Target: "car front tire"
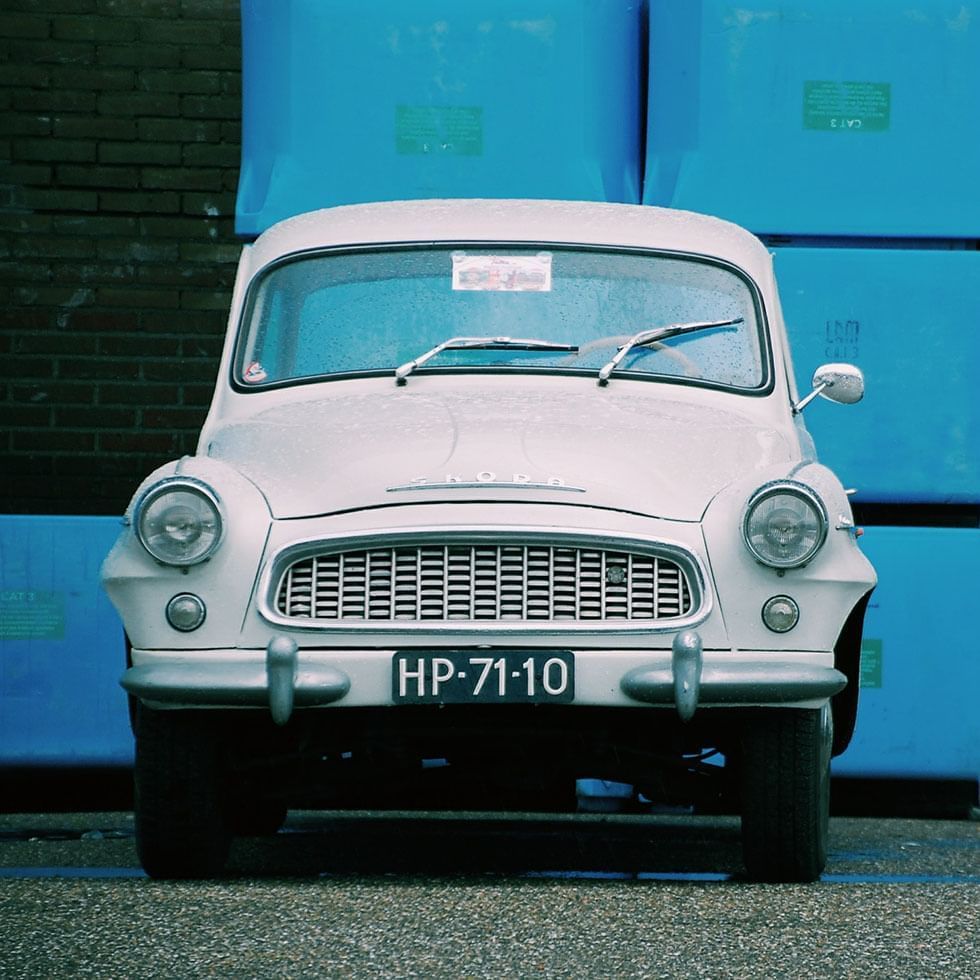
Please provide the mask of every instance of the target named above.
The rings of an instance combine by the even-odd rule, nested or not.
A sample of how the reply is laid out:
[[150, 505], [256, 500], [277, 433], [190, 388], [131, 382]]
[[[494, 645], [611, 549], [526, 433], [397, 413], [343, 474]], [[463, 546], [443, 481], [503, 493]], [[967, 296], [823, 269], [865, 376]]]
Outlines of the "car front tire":
[[227, 859], [230, 841], [222, 806], [222, 770], [219, 744], [211, 725], [201, 715], [183, 711], [158, 711], [139, 704], [137, 712], [137, 722], [134, 797], [136, 844], [139, 859], [147, 874], [155, 878], [205, 878], [220, 875]]
[[829, 705], [817, 710], [788, 709], [763, 712], [743, 730], [741, 744], [742, 845], [744, 863], [750, 879], [768, 882], [812, 882], [818, 878], [826, 864], [829, 817], [830, 763], [833, 732]]

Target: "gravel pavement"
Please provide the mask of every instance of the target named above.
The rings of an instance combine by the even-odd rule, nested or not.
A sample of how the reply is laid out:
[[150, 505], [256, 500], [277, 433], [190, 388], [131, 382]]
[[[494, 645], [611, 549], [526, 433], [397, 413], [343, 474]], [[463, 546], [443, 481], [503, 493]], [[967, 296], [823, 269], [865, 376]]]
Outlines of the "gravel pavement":
[[737, 823], [730, 818], [533, 818], [527, 822], [476, 817], [431, 819], [293, 814], [285, 834], [235, 844], [231, 878], [212, 882], [155, 882], [139, 876], [133, 847], [130, 813], [0, 816], [0, 978], [70, 977], [746, 977], [975, 978], [980, 944], [980, 824], [963, 821], [833, 819], [831, 857], [824, 881], [809, 886], [762, 886], [738, 878]]

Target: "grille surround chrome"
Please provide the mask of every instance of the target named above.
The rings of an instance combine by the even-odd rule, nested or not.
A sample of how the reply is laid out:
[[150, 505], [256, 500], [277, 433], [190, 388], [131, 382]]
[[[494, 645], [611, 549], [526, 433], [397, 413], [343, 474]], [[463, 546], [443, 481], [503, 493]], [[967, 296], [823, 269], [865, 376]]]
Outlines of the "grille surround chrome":
[[[427, 529], [380, 531], [367, 535], [322, 537], [291, 543], [278, 550], [267, 564], [259, 588], [259, 612], [267, 622], [291, 631], [322, 633], [433, 634], [643, 634], [674, 632], [704, 621], [710, 610], [711, 600], [701, 562], [687, 547], [672, 541], [584, 532], [483, 526], [478, 528]], [[689, 592], [690, 608], [668, 618], [639, 617], [625, 618], [393, 618], [310, 618], [283, 614], [278, 605], [279, 584], [288, 568], [314, 557], [354, 552], [385, 551], [407, 548], [457, 548], [467, 546], [485, 549], [526, 548], [550, 550], [579, 549], [663, 559], [679, 567]]]

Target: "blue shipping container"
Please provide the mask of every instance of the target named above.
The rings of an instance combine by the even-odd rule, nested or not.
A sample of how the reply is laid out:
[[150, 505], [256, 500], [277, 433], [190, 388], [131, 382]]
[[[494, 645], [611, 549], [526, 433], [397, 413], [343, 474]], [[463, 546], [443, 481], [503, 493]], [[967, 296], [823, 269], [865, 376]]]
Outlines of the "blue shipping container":
[[0, 516], [0, 767], [83, 766], [131, 766], [134, 751], [125, 694], [118, 683], [126, 664], [123, 627], [98, 582], [101, 562], [119, 533], [119, 518]]
[[638, 202], [641, 172], [643, 0], [507, 0], [464, 4], [442, 0], [243, 0], [243, 141], [236, 228], [240, 236], [253, 237], [280, 219], [321, 207], [365, 201], [451, 197], [529, 197]]
[[[862, 678], [856, 731], [850, 748], [834, 762], [833, 774], [861, 777], [980, 779], [980, 649], [958, 612], [971, 609], [980, 575], [980, 529], [872, 527], [861, 540], [863, 549], [878, 571], [879, 581], [866, 617], [861, 669]], [[934, 594], [941, 587], [942, 602], [923, 600]]]
[[820, 458], [835, 470], [847, 486], [857, 486], [860, 502], [919, 503], [980, 503], [980, 405], [976, 376], [980, 358], [980, 331], [975, 327], [980, 306], [980, 255], [977, 251], [779, 248], [774, 250], [781, 300], [791, 342], [798, 387], [807, 393], [814, 368], [825, 362], [854, 362], [866, 373], [866, 398], [858, 405], [843, 407], [818, 399], [805, 410], [806, 425], [816, 441]]
[[729, 218], [758, 233], [976, 238], [980, 229], [980, 198], [975, 189], [980, 166], [980, 128], [976, 111], [980, 89], [980, 0], [937, 0], [909, 4], [878, 0], [651, 0], [649, 110], [644, 203], [701, 211]]

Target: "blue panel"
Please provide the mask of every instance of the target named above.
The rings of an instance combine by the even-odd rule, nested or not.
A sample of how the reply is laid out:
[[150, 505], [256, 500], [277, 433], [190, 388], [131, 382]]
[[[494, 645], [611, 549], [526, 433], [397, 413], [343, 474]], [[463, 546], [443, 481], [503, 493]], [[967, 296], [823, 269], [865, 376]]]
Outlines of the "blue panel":
[[973, 608], [980, 571], [980, 529], [868, 528], [861, 545], [878, 572], [879, 583], [867, 615], [857, 727], [852, 745], [834, 764], [835, 775], [960, 779], [980, 778], [980, 649], [974, 637], [972, 621], [964, 614]]
[[975, 251], [776, 248], [775, 264], [800, 392], [808, 393], [813, 370], [822, 362], [854, 362], [865, 372], [867, 387], [864, 402], [846, 407], [818, 399], [805, 409], [805, 419], [822, 460], [836, 470], [846, 485], [858, 487], [861, 502], [980, 503], [980, 408], [977, 374], [980, 358], [980, 253]]
[[936, 0], [911, 4], [876, 0], [650, 0], [649, 121], [644, 203], [697, 210], [729, 218], [759, 233], [920, 237], [976, 237], [980, 228], [980, 196], [974, 190], [980, 168], [980, 133], [976, 109], [980, 80], [980, 0]]
[[0, 766], [103, 766], [132, 764], [133, 749], [126, 698], [118, 682], [126, 665], [123, 627], [99, 584], [99, 566], [120, 531], [118, 518], [0, 516]]
[[644, 0], [497, 0], [490, 4], [446, 0], [243, 0], [243, 156], [237, 204], [237, 232], [250, 237], [284, 217], [326, 206], [367, 201], [443, 197], [532, 197], [639, 202], [642, 125], [640, 56]]

